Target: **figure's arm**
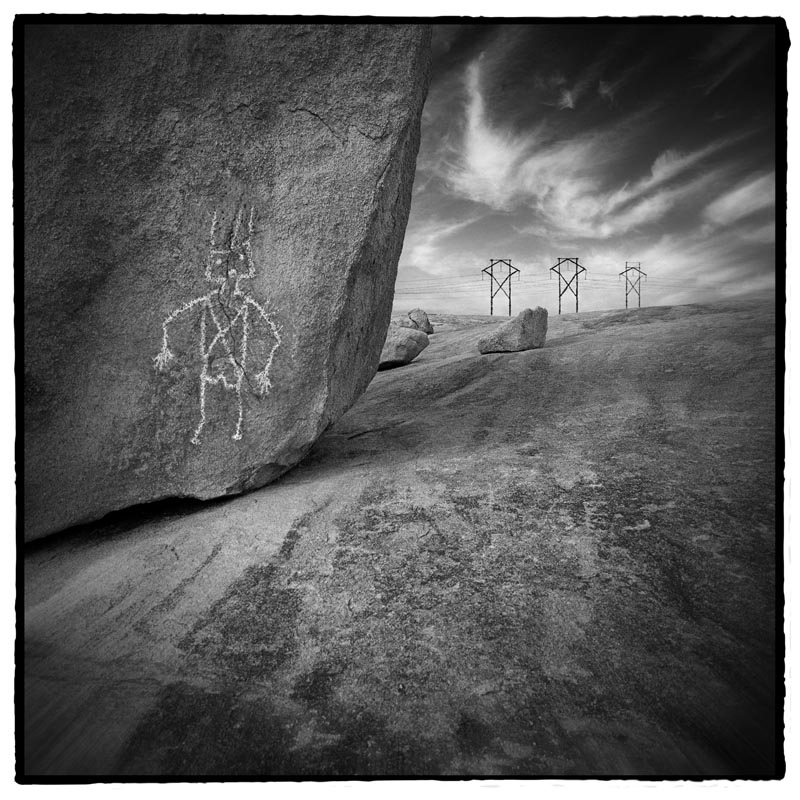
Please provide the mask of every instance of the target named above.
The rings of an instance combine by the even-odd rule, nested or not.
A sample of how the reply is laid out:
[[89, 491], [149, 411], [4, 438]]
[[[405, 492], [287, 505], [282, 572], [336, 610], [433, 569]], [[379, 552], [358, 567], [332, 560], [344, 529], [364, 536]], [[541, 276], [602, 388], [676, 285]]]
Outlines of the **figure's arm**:
[[174, 359], [174, 355], [170, 350], [168, 344], [168, 326], [179, 316], [195, 306], [208, 300], [208, 296], [202, 296], [186, 303], [169, 314], [162, 324], [162, 329], [163, 333], [161, 350], [153, 359], [156, 370], [163, 370]]
[[264, 367], [255, 377], [257, 386], [261, 389], [262, 395], [268, 394], [271, 388], [271, 383], [269, 375], [275, 353], [281, 342], [280, 330], [269, 315], [258, 302], [248, 296], [244, 301], [254, 308], [270, 328], [274, 340], [274, 344], [271, 349], [268, 356]]

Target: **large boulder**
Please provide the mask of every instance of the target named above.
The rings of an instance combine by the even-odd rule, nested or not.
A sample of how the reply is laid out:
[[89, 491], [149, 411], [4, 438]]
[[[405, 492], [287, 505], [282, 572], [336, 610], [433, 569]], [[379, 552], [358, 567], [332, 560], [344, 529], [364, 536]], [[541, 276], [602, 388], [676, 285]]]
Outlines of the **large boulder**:
[[429, 344], [428, 336], [422, 331], [407, 327], [390, 325], [380, 358], [379, 371], [405, 365], [409, 363], [421, 353]]
[[25, 292], [24, 299], [25, 538], [32, 539], [127, 506], [173, 496], [211, 498], [265, 485], [298, 462], [325, 428], [347, 411], [375, 375], [390, 316], [396, 269], [408, 215], [429, 67], [430, 29], [415, 25], [55, 25], [24, 27]]
[[418, 308], [408, 312], [408, 317], [415, 325], [419, 329], [429, 335], [434, 333], [434, 330], [425, 311]]
[[547, 310], [538, 306], [535, 310], [529, 308], [522, 311], [517, 317], [506, 323], [480, 339], [478, 343], [479, 351], [483, 354], [494, 352], [514, 352], [544, 347], [547, 329]]

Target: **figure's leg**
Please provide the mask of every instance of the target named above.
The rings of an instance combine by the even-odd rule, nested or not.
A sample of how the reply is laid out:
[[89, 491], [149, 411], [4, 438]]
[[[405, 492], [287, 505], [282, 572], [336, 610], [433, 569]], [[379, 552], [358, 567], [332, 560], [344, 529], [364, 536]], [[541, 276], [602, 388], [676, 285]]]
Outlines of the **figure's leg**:
[[242, 393], [241, 389], [245, 373], [247, 360], [248, 328], [248, 308], [245, 304], [238, 316], [242, 317], [241, 363], [235, 365], [237, 380], [235, 388], [238, 405], [238, 417], [236, 430], [232, 438], [237, 441], [242, 439], [243, 406]]
[[195, 445], [199, 444], [199, 436], [204, 426], [206, 418], [205, 413], [205, 394], [207, 379], [208, 355], [206, 351], [206, 308], [204, 307], [202, 313], [200, 323], [200, 349], [203, 360], [203, 365], [200, 376], [200, 420], [191, 441]]
[[232, 438], [234, 440], [241, 440], [242, 436], [243, 405], [241, 393], [241, 389], [237, 388], [236, 392], [238, 403], [238, 417], [236, 430]]
[[198, 425], [191, 440], [192, 443], [196, 445], [199, 444], [199, 437], [206, 421], [205, 408], [205, 393], [207, 382], [206, 370], [204, 366], [200, 379], [200, 420]]
[[243, 406], [242, 393], [241, 389], [243, 380], [244, 372], [241, 368], [237, 366], [237, 381], [235, 385], [235, 392], [237, 397], [238, 409], [238, 418], [235, 432], [232, 438], [237, 441], [242, 439]]

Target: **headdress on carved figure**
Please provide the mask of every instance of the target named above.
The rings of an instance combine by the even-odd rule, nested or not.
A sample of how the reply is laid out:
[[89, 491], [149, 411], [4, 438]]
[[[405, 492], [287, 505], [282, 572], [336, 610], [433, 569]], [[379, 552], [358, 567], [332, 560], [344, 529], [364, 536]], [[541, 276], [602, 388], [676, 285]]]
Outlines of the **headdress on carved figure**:
[[252, 257], [251, 239], [253, 231], [253, 211], [251, 207], [246, 222], [244, 216], [244, 207], [240, 207], [234, 220], [230, 236], [226, 242], [220, 243], [217, 239], [218, 216], [216, 210], [212, 217], [210, 236], [210, 245], [205, 274], [206, 280], [213, 283], [220, 283], [228, 278], [228, 270], [221, 267], [233, 256], [237, 274], [243, 277], [253, 277], [255, 273], [255, 267]]

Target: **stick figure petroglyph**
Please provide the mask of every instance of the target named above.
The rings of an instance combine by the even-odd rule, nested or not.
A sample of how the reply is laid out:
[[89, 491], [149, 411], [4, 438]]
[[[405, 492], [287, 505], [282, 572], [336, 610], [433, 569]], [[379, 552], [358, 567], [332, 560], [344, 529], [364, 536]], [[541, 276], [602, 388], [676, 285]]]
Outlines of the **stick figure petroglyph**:
[[[200, 419], [191, 440], [193, 444], [199, 444], [200, 436], [206, 422], [206, 389], [208, 385], [220, 385], [237, 396], [238, 418], [232, 438], [239, 441], [242, 437], [243, 406], [242, 389], [245, 381], [265, 398], [271, 388], [270, 372], [275, 353], [281, 342], [280, 331], [270, 315], [240, 284], [255, 275], [255, 266], [252, 257], [253, 209], [248, 215], [246, 235], [243, 230], [245, 209], [240, 208], [235, 218], [231, 235], [227, 247], [219, 248], [216, 241], [218, 217], [215, 210], [211, 222], [209, 254], [205, 270], [205, 279], [217, 287], [207, 294], [188, 301], [171, 312], [162, 323], [163, 334], [161, 351], [153, 358], [155, 369], [164, 371], [175, 357], [169, 346], [169, 326], [182, 315], [194, 309], [200, 311], [200, 334], [198, 344], [202, 362], [200, 376]], [[258, 333], [271, 337], [274, 341], [266, 356], [264, 366], [251, 380], [248, 374], [248, 339]]]

